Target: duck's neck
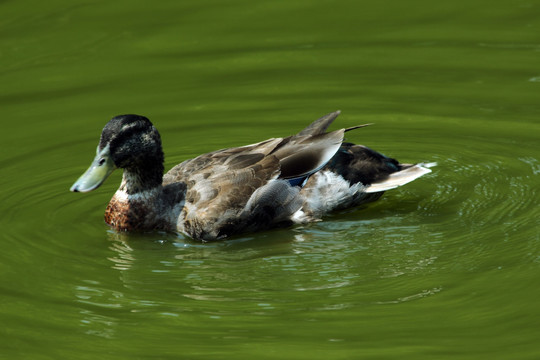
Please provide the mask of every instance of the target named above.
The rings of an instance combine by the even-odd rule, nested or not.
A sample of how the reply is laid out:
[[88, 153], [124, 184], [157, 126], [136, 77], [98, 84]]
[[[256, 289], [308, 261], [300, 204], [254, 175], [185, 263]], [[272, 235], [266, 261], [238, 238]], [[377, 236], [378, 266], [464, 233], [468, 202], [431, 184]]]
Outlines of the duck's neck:
[[148, 192], [161, 187], [163, 176], [163, 165], [161, 162], [153, 163], [150, 161], [144, 166], [139, 166], [135, 168], [128, 168], [124, 169], [122, 182], [119, 189], [124, 191], [129, 195], [133, 195]]

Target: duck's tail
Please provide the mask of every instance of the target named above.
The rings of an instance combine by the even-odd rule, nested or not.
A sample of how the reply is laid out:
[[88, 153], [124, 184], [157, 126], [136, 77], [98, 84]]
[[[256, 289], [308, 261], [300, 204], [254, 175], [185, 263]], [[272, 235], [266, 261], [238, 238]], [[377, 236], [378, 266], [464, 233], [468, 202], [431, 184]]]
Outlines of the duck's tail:
[[373, 193], [380, 192], [388, 190], [393, 189], [406, 184], [432, 171], [430, 168], [436, 166], [438, 163], [433, 162], [431, 163], [421, 163], [413, 165], [406, 167], [402, 170], [395, 172], [391, 174], [385, 179], [379, 182], [376, 182], [371, 184], [362, 191], [369, 193]]
[[[401, 164], [396, 160], [389, 158], [370, 149], [364, 146], [347, 143], [343, 143], [340, 148], [327, 165], [328, 169], [340, 175], [352, 184], [360, 183], [366, 185], [362, 192], [369, 193], [377, 193], [396, 188], [400, 186], [408, 183], [432, 171], [429, 169], [437, 164], [435, 163]], [[328, 135], [332, 133], [326, 133], [327, 129], [334, 120], [338, 117], [341, 112], [339, 110], [328, 114], [316, 120], [291, 139], [298, 139], [307, 136], [314, 139], [323, 134]], [[372, 124], [363, 124], [336, 131], [335, 133], [340, 132], [341, 136], [346, 132], [371, 125]], [[325, 158], [325, 164], [329, 160]], [[315, 171], [322, 167], [318, 166]]]

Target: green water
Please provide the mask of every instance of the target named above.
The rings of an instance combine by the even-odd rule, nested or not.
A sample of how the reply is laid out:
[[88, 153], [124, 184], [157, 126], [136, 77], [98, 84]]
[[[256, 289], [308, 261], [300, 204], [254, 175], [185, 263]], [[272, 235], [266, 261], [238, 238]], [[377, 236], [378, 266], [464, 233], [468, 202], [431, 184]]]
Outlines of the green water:
[[[0, 205], [0, 359], [535, 359], [540, 357], [540, 226], [540, 2], [536, 1], [280, 1], [20, 1], [0, 2], [0, 106], [1, 112]], [[295, 133], [317, 117], [337, 109], [344, 111], [334, 128], [370, 122], [376, 125], [348, 134], [348, 140], [365, 144], [404, 162], [437, 161], [434, 173], [387, 194], [376, 204], [327, 217], [323, 223], [244, 236], [223, 243], [199, 244], [177, 234], [120, 235], [110, 231], [103, 221], [104, 208], [121, 180], [117, 172], [98, 190], [89, 194], [74, 194], [67, 190], [92, 160], [102, 126], [114, 115], [136, 112], [148, 116], [162, 133], [167, 168], [199, 153]]]

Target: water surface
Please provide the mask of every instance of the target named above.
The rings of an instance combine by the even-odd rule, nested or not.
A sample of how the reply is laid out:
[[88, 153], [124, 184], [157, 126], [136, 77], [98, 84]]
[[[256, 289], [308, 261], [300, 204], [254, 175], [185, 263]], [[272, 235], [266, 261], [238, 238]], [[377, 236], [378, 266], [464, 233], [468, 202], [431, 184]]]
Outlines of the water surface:
[[[291, 1], [75, 2], [2, 2], [1, 6], [0, 103], [2, 109], [0, 287], [0, 358], [13, 359], [217, 359], [221, 358], [254, 359], [445, 359], [532, 359], [540, 357], [539, 299], [540, 253], [539, 246], [540, 104], [540, 3], [532, 1], [494, 3], [488, 1], [437, 3], [417, 0], [407, 2]], [[347, 134], [347, 140], [367, 145], [404, 162], [437, 161], [434, 172], [400, 189], [390, 191], [377, 203], [329, 216], [324, 222], [248, 235], [220, 243], [202, 244], [177, 234], [116, 234], [103, 223], [104, 208], [121, 180], [118, 172], [91, 194], [73, 194], [67, 190], [92, 160], [102, 126], [114, 115], [134, 112], [148, 116], [162, 133], [167, 169], [183, 160], [208, 151], [295, 133], [319, 116], [338, 109], [343, 111], [333, 128], [369, 123], [376, 125]]]

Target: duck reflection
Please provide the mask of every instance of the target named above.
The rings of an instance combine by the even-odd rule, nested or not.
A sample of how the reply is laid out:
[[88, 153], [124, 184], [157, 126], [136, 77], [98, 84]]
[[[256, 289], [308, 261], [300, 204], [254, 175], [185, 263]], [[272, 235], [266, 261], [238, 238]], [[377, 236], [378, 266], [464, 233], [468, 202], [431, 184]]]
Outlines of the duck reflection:
[[180, 236], [167, 234], [127, 234], [115, 232], [109, 233], [111, 255], [107, 258], [112, 264], [112, 269], [119, 271], [117, 275], [125, 288], [136, 292], [140, 295], [147, 293], [153, 296], [159, 295], [204, 300], [217, 300], [224, 301], [233, 300], [228, 296], [233, 292], [252, 292], [255, 285], [267, 278], [262, 271], [253, 271], [253, 264], [260, 262], [267, 263], [266, 259], [278, 256], [285, 257], [294, 254], [295, 232], [281, 231], [273, 231], [259, 234], [255, 237], [241, 237], [224, 242], [208, 243], [197, 242]]
[[[415, 300], [438, 293], [441, 288], [426, 277], [437, 266], [440, 241], [420, 241], [430, 237], [417, 235], [425, 231], [421, 226], [393, 227], [391, 219], [386, 218], [386, 228], [375, 220], [353, 221], [344, 216], [321, 225], [260, 233], [253, 237], [243, 237], [215, 243], [201, 243], [172, 234], [126, 234], [112, 231], [108, 233], [108, 254], [103, 263], [110, 265], [101, 281], [85, 281], [76, 289], [78, 301], [82, 305], [81, 322], [88, 334], [106, 337], [114, 336], [119, 322], [139, 316], [167, 318], [174, 322], [193, 321], [193, 317], [217, 318], [241, 314], [264, 315], [276, 312], [315, 310], [327, 311], [344, 309], [364, 304], [383, 304]], [[416, 281], [403, 281], [403, 275]]]
[[129, 245], [127, 241], [121, 239], [127, 236], [122, 234], [110, 234], [109, 238], [112, 238], [110, 249], [114, 251], [115, 256], [107, 258], [113, 263], [113, 269], [124, 271], [125, 270], [129, 270], [135, 261], [135, 257], [133, 252], [133, 248]]
[[86, 334], [110, 339], [115, 337], [119, 321], [118, 312], [122, 312], [124, 305], [122, 300], [123, 296], [122, 292], [116, 290], [112, 290], [108, 285], [95, 280], [82, 280], [81, 284], [75, 287], [75, 292], [76, 302], [79, 304], [80, 324]]

